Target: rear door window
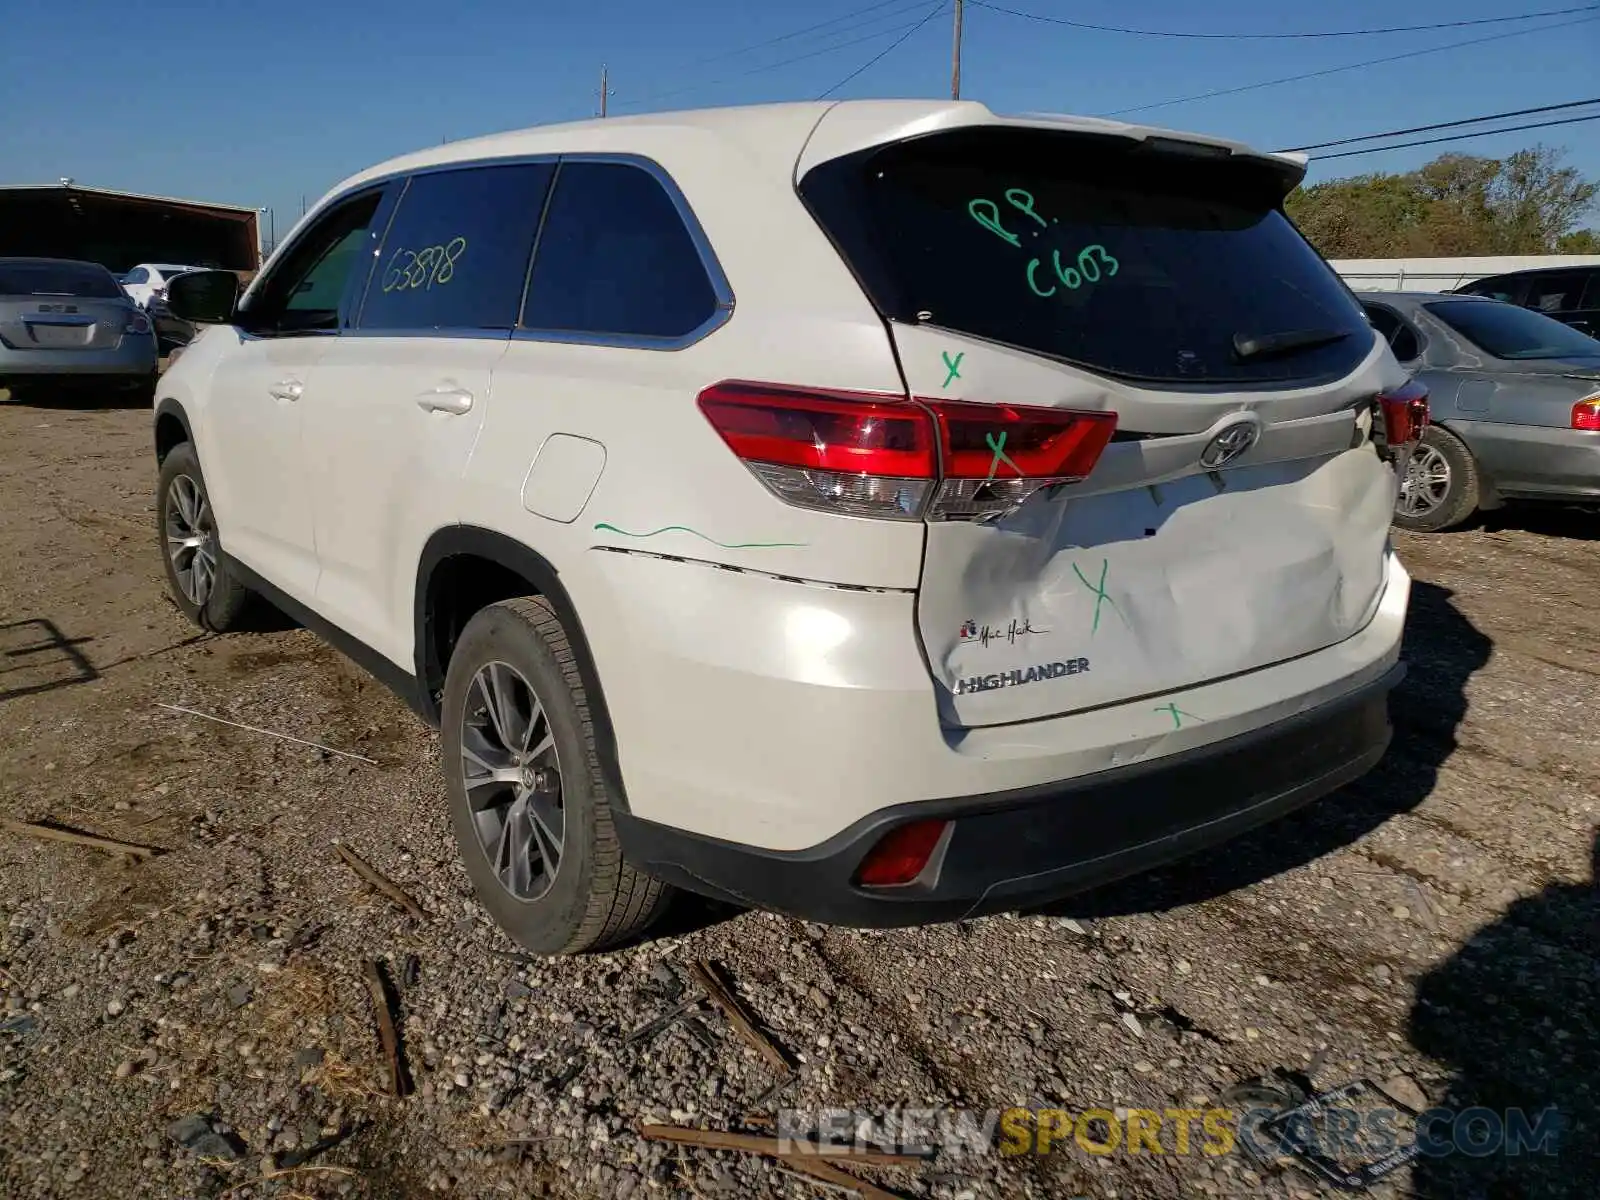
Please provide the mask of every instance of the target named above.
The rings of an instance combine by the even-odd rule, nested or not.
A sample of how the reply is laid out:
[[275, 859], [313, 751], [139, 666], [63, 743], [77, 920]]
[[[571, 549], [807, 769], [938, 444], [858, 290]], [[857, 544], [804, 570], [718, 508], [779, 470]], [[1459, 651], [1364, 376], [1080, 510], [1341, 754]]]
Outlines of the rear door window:
[[649, 171], [627, 163], [573, 161], [561, 165], [530, 276], [521, 324], [529, 330], [616, 338], [673, 339], [686, 336], [704, 325], [717, 311], [718, 297], [695, 240], [671, 195]]
[[1512, 360], [1546, 359], [1600, 356], [1600, 342], [1551, 317], [1516, 306], [1471, 300], [1430, 302], [1426, 307], [1428, 312], [1495, 357]]
[[1514, 304], [1519, 303], [1526, 288], [1526, 280], [1516, 277], [1499, 277], [1479, 281], [1456, 290], [1461, 294], [1486, 297]]
[[357, 326], [366, 331], [510, 330], [515, 325], [530, 257], [554, 167], [553, 163], [526, 163], [432, 172], [413, 177], [402, 195], [383, 242]]
[[105, 268], [94, 264], [67, 262], [0, 262], [0, 296], [59, 296], [83, 298], [121, 298], [124, 294], [115, 277]]
[[1414, 330], [1393, 310], [1378, 304], [1366, 304], [1365, 308], [1371, 323], [1386, 340], [1395, 356], [1400, 362], [1407, 362], [1417, 357], [1420, 352], [1420, 340]]
[[1570, 311], [1579, 307], [1586, 280], [1586, 273], [1574, 271], [1531, 276], [1524, 306], [1540, 312], [1554, 314]]
[[1369, 327], [1357, 302], [1281, 211], [1282, 196], [1294, 177], [1275, 163], [1109, 137], [1024, 129], [980, 129], [930, 135], [827, 163], [807, 173], [800, 190], [879, 308], [894, 320], [938, 326], [1008, 344], [1114, 376], [1169, 383], [1247, 385], [1334, 378], [1349, 373], [1373, 348]]

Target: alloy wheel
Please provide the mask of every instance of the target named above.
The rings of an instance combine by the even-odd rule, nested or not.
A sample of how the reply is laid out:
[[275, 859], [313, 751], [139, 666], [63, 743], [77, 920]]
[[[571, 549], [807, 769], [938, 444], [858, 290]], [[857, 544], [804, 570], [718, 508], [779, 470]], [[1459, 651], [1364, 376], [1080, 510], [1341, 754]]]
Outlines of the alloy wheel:
[[204, 608], [211, 594], [216, 576], [217, 557], [214, 522], [207, 498], [198, 484], [187, 475], [176, 475], [168, 489], [164, 518], [166, 541], [175, 576], [184, 595], [197, 609]]
[[1452, 478], [1449, 463], [1437, 448], [1424, 442], [1416, 447], [1409, 461], [1405, 478], [1401, 482], [1398, 506], [1401, 514], [1410, 517], [1422, 517], [1431, 514], [1443, 504], [1450, 489]]
[[461, 730], [461, 769], [465, 792], [479, 844], [502, 887], [519, 901], [537, 900], [549, 890], [558, 872], [563, 849], [565, 822], [559, 759], [549, 718], [528, 680], [515, 668], [497, 660], [481, 667], [469, 683]]

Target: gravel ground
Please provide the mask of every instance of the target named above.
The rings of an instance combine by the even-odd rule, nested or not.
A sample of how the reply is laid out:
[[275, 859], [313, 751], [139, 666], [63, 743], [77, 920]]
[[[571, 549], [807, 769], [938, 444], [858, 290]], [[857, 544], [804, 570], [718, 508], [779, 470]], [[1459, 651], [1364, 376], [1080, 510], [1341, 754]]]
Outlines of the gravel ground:
[[[1592, 1199], [1600, 1190], [1600, 911], [1594, 881], [1600, 748], [1593, 718], [1600, 640], [1590, 614], [1600, 575], [1600, 518], [1517, 511], [1455, 536], [1396, 539], [1417, 581], [1394, 749], [1366, 780], [1219, 853], [1073, 900], [1053, 911], [909, 931], [857, 933], [685, 900], [643, 945], [573, 961], [524, 961], [475, 903], [449, 834], [435, 737], [374, 682], [304, 631], [264, 618], [258, 632], [202, 638], [165, 599], [155, 547], [147, 412], [0, 405], [0, 814], [163, 848], [143, 862], [0, 830], [0, 1194], [10, 1196], [298, 1196], [805, 1197], [838, 1195], [761, 1159], [646, 1143], [634, 1130], [645, 1119], [759, 1131], [781, 1105], [1204, 1109], [1255, 1077], [1320, 1088], [1367, 1076], [1418, 1106], [1560, 1108], [1572, 1123], [1558, 1156], [1454, 1155], [1403, 1168], [1375, 1187], [1374, 1196]], [[872, 1177], [907, 1198], [1319, 1196], [1311, 1174], [1244, 1156], [1167, 1153], [943, 1154], [929, 1167], [881, 1169]], [[705, 1004], [653, 1037], [627, 1035], [696, 993], [686, 968], [714, 960], [799, 1069], [778, 1094], [768, 1066]], [[392, 1099], [361, 964], [381, 961], [414, 1093]], [[427, 913], [417, 920], [365, 887], [334, 852], [341, 840], [409, 892]], [[168, 711], [174, 704], [350, 750], [375, 766]]]

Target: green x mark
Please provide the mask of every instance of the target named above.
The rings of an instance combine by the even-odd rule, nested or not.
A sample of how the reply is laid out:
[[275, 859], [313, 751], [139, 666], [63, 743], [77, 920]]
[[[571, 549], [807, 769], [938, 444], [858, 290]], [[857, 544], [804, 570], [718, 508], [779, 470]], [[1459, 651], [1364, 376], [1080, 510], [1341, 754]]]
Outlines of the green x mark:
[[1108, 560], [1103, 559], [1100, 580], [1098, 586], [1090, 582], [1074, 562], [1072, 570], [1080, 581], [1097, 596], [1093, 618], [1092, 635], [1097, 632], [1100, 620], [1102, 604], [1110, 604], [1112, 610], [1122, 617], [1120, 610], [1107, 592], [1105, 587], [1108, 569]]
[[1001, 432], [998, 436], [998, 441], [993, 433], [985, 433], [985, 442], [994, 454], [986, 483], [993, 481], [1001, 463], [1005, 463], [1020, 477], [1023, 473], [1014, 461], [1005, 454], [1004, 449], [1007, 437], [1007, 432]]
[[1182, 728], [1182, 718], [1187, 717], [1192, 720], [1204, 723], [1204, 719], [1180, 709], [1174, 702], [1163, 706], [1157, 706], [1153, 711], [1170, 713], [1174, 721], [1174, 729]]
[[943, 363], [948, 373], [942, 387], [947, 388], [952, 381], [960, 378], [959, 367], [964, 357], [964, 352], [958, 352], [953, 360], [948, 352], [941, 352]]

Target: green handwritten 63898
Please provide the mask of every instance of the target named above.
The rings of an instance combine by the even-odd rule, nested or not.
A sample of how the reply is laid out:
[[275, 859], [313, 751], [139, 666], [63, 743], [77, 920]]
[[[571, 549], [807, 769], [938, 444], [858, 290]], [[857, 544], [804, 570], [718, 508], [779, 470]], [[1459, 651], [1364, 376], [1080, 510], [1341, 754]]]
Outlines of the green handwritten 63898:
[[[1116, 275], [1121, 265], [1102, 244], [1094, 243], [1083, 247], [1076, 256], [1075, 262], [1070, 258], [1064, 263], [1060, 249], [1050, 250], [1049, 269], [1061, 286], [1074, 290]], [[1000, 208], [996, 202], [985, 198], [975, 198], [968, 203], [968, 212], [976, 222], [1015, 248], [1022, 249], [1021, 237], [1002, 225]], [[1052, 223], [1036, 212], [1034, 197], [1022, 188], [1010, 188], [1005, 193], [1005, 200], [1015, 209], [1047, 231]], [[1044, 279], [1048, 286], [1040, 286], [1040, 269], [1047, 264], [1038, 256], [1029, 259], [1025, 269], [1026, 282], [1033, 293], [1041, 297], [1054, 296], [1059, 289], [1045, 274]]]
[[467, 247], [467, 239], [458, 236], [445, 244], [426, 247], [415, 251], [399, 247], [390, 259], [382, 280], [382, 291], [386, 293], [420, 288], [429, 289], [435, 284], [446, 285], [453, 279], [457, 261]]

